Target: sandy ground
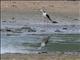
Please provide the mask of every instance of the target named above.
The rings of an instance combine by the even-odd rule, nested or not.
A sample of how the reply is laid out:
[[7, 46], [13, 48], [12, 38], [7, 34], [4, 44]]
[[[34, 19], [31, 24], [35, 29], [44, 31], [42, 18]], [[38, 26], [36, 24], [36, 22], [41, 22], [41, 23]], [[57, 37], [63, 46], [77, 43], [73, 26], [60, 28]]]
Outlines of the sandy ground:
[[5, 12], [10, 11], [15, 11], [19, 12], [32, 11], [36, 11], [41, 9], [42, 8], [47, 10], [48, 11], [53, 11], [51, 12], [55, 11], [54, 12], [62, 13], [66, 13], [71, 14], [69, 13], [75, 14], [79, 14], [80, 8], [80, 2], [78, 1], [75, 2], [71, 1], [1, 1], [1, 11], [7, 11]]
[[5, 54], [1, 55], [1, 60], [80, 60], [80, 56], [76, 55], [70, 55], [58, 54]]

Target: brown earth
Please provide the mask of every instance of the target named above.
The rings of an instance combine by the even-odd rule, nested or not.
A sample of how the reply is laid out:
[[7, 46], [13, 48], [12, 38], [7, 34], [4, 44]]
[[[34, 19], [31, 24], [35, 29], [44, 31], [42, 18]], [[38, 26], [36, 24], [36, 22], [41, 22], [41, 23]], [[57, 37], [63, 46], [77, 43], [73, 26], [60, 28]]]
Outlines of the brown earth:
[[50, 11], [54, 12], [53, 11], [55, 12], [66, 13], [73, 13], [71, 14], [75, 13], [73, 14], [79, 14], [80, 8], [80, 2], [78, 1], [73, 2], [75, 1], [1, 1], [1, 11], [16, 11], [20, 12], [31, 11], [36, 11], [42, 8], [47, 10], [48, 11], [52, 12]]
[[2, 55], [1, 56], [1, 60], [80, 60], [80, 56], [74, 55], [70, 55], [58, 54], [53, 55], [55, 54], [4, 54]]

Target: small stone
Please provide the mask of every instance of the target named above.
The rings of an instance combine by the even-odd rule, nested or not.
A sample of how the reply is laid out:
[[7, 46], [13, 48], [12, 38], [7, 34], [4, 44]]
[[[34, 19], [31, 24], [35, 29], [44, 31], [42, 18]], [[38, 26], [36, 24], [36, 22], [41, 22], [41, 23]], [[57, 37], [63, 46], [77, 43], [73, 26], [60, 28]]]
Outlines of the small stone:
[[73, 20], [77, 20], [79, 19], [75, 19]]
[[13, 20], [16, 18], [14, 17], [10, 18]]

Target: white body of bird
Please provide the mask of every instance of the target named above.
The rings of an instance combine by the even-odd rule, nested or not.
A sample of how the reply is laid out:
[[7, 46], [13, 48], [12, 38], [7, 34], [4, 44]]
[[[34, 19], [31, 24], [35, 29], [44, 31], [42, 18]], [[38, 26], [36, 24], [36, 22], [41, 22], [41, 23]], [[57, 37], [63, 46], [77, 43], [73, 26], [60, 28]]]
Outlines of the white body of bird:
[[45, 45], [45, 42], [42, 42], [40, 47], [37, 49], [43, 49], [41, 48], [45, 47], [46, 43]]
[[46, 17], [46, 14], [48, 13], [43, 13], [43, 16]]
[[41, 45], [41, 47], [45, 47], [46, 43], [45, 45], [45, 42], [42, 42]]

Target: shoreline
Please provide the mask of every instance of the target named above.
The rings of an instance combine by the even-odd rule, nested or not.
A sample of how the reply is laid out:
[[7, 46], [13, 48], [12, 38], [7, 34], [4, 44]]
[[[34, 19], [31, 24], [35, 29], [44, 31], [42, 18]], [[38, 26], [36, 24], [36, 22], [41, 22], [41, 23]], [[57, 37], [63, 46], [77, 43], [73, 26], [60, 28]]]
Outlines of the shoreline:
[[80, 17], [79, 19], [80, 11], [79, 13], [80, 9], [80, 3], [79, 5], [80, 2], [79, 1], [73, 2], [75, 1], [1, 1], [1, 20], [6, 20], [4, 21], [8, 20], [12, 20], [14, 18], [15, 21], [20, 20], [18, 21], [27, 20], [24, 22], [31, 23], [41, 23], [39, 22], [44, 23], [42, 20], [44, 20], [41, 14], [40, 9], [45, 9], [52, 19], [58, 21], [59, 22], [58, 25], [63, 25], [61, 24], [65, 25], [64, 24], [68, 25], [66, 24], [70, 25], [68, 24], [80, 25], [79, 22], [80, 24]]
[[54, 60], [52, 59], [57, 60], [75, 60], [73, 59], [78, 60], [80, 60], [80, 55], [76, 55], [64, 54], [53, 54], [55, 53], [51, 54], [53, 53], [49, 54], [44, 54], [46, 53], [38, 54], [27, 54], [13, 53], [7, 53], [5, 54], [1, 54], [1, 60]]

